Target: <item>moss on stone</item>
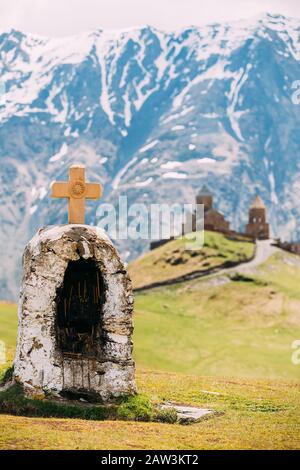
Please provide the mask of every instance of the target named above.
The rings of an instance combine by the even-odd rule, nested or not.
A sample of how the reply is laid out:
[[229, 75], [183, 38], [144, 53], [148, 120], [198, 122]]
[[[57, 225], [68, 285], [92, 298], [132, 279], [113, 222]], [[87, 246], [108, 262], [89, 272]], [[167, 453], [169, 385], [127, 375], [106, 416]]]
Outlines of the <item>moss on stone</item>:
[[41, 417], [45, 418], [49, 417], [62, 418], [72, 418], [92, 420], [103, 420], [107, 419], [114, 420], [149, 421], [176, 422], [177, 415], [171, 412], [167, 413], [159, 408], [150, 398], [145, 395], [137, 395], [130, 397], [119, 398], [115, 403], [109, 404], [97, 404], [85, 403], [78, 401], [71, 402], [55, 400], [32, 398], [25, 397], [21, 384], [15, 384], [0, 393], [0, 413], [10, 414], [20, 416]]

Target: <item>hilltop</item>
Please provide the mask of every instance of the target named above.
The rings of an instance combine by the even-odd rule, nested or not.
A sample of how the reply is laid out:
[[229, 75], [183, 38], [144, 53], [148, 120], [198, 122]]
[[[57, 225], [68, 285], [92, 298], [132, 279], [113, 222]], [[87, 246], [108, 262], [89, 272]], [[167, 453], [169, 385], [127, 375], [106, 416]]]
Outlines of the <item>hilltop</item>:
[[217, 232], [213, 232], [205, 231], [204, 240], [204, 247], [197, 249], [187, 250], [186, 247], [192, 241], [186, 237], [170, 241], [166, 244], [147, 253], [128, 265], [129, 273], [133, 282], [134, 288], [139, 288], [156, 283], [162, 283], [199, 274], [207, 274], [215, 269], [219, 269], [248, 261], [254, 256], [255, 244], [245, 237], [241, 236], [233, 240]]

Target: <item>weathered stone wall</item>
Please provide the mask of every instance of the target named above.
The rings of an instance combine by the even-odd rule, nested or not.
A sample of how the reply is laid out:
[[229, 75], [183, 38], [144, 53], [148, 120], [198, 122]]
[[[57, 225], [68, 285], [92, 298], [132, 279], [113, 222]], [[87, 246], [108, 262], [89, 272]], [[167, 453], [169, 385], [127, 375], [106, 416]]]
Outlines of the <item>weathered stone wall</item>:
[[270, 233], [269, 225], [266, 221], [266, 212], [265, 208], [250, 208], [249, 213], [249, 221], [246, 227], [246, 234], [253, 237], [255, 239], [269, 239]]
[[229, 222], [226, 221], [223, 215], [216, 211], [215, 210], [211, 210], [204, 214], [204, 227], [206, 230], [210, 230], [224, 232], [228, 232], [230, 229]]
[[[134, 375], [135, 369], [132, 357], [132, 347], [131, 336], [133, 328], [132, 322], [133, 300], [132, 289], [130, 280], [116, 250], [109, 239], [100, 228], [82, 225], [66, 225], [41, 229], [27, 245], [23, 258], [23, 275], [19, 306], [19, 322], [17, 348], [14, 366], [14, 379], [23, 384], [26, 393], [58, 394], [70, 390], [86, 390], [97, 394], [104, 400], [126, 394], [134, 394], [136, 389]], [[70, 261], [75, 261], [81, 258], [93, 260], [101, 272], [106, 292], [102, 313], [101, 326], [102, 331], [101, 344], [101, 356], [96, 358], [81, 357], [73, 358], [61, 352], [58, 345], [56, 325], [56, 303], [57, 293], [63, 283], [65, 271]]]
[[[214, 231], [226, 233], [230, 233], [230, 226], [229, 222], [225, 219], [223, 215], [216, 210], [212, 209], [213, 210], [208, 210], [204, 212], [204, 229]], [[196, 215], [195, 212], [192, 216], [192, 231], [197, 231], [197, 222], [199, 225], [199, 221], [196, 220]], [[187, 227], [184, 223], [183, 228], [183, 233], [188, 233]]]
[[250, 223], [246, 225], [246, 234], [249, 236], [253, 237], [253, 239], [263, 240], [271, 238], [270, 237], [269, 228], [269, 224], [265, 223]]

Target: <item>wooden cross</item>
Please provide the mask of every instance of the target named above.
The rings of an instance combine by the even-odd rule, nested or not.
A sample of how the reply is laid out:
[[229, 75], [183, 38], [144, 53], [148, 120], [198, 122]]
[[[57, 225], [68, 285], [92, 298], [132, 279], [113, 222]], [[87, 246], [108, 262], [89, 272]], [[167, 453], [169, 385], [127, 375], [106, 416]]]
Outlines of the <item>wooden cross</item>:
[[85, 224], [85, 199], [98, 199], [101, 197], [103, 189], [100, 183], [86, 183], [85, 178], [85, 167], [82, 165], [72, 165], [69, 169], [69, 182], [53, 182], [51, 185], [52, 192], [51, 197], [58, 198], [68, 198], [68, 224]]

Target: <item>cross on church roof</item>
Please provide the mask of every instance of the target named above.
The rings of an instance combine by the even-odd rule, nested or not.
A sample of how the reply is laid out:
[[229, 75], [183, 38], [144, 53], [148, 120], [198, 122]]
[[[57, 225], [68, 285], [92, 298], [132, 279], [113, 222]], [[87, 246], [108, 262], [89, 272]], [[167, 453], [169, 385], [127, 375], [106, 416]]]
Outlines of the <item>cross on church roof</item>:
[[71, 166], [69, 169], [69, 182], [53, 182], [51, 185], [52, 192], [51, 197], [58, 198], [68, 198], [68, 224], [85, 224], [85, 199], [98, 199], [101, 197], [103, 189], [100, 183], [87, 183], [85, 180], [85, 166], [76, 164]]

